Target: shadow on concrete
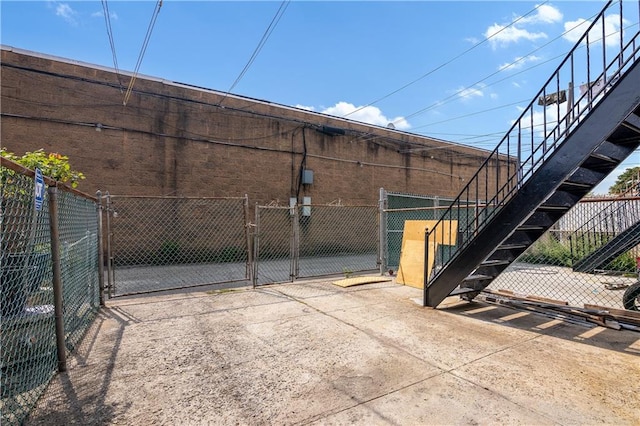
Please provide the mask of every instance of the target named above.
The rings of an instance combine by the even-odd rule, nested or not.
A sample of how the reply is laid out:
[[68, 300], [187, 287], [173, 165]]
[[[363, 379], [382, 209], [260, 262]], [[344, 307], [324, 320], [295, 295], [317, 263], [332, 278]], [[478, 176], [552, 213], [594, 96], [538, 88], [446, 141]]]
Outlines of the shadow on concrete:
[[[106, 399], [107, 391], [111, 383], [116, 359], [122, 340], [125, 327], [134, 320], [122, 315], [115, 309], [102, 308], [74, 352], [67, 357], [68, 371], [56, 374], [51, 381], [47, 390], [25, 422], [24, 425], [78, 424], [87, 425], [100, 425], [109, 423], [127, 409], [131, 404], [110, 404]], [[107, 362], [102, 365], [90, 363], [95, 351], [106, 351], [110, 352]], [[97, 344], [99, 334], [110, 333], [109, 345]], [[118, 324], [115, 328], [104, 330], [106, 322]], [[85, 386], [89, 381], [93, 386]]]
[[480, 321], [494, 323], [509, 327], [547, 335], [600, 348], [636, 355], [640, 355], [640, 333], [629, 330], [616, 330], [598, 326], [588, 322], [570, 318], [562, 319], [526, 310], [495, 305], [477, 301], [467, 302], [462, 301], [453, 305], [438, 309], [444, 312], [465, 316]]

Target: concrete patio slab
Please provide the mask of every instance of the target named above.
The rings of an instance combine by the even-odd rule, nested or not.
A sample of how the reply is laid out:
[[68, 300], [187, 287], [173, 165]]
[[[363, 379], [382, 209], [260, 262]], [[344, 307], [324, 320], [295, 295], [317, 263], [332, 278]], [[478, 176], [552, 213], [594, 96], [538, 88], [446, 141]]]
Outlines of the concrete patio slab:
[[328, 279], [225, 291], [160, 294], [110, 300], [69, 362], [69, 371], [56, 376], [26, 424], [34, 425], [73, 424], [221, 424], [225, 425], [320, 424], [602, 424], [631, 425], [640, 424], [640, 333], [571, 324], [530, 313], [487, 304], [448, 301], [444, 308], [434, 309], [420, 307], [421, 290], [386, 282], [346, 288], [335, 286]]

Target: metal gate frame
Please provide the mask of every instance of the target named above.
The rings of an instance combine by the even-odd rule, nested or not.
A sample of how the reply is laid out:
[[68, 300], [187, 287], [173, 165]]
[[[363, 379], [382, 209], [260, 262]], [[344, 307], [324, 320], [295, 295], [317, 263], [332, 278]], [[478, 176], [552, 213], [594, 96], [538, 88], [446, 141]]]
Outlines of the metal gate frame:
[[[253, 262], [252, 255], [248, 208], [248, 197], [193, 197], [131, 196], [115, 196], [106, 192], [104, 197], [105, 203], [106, 262], [107, 294], [109, 298], [122, 296], [237, 282], [250, 282]], [[207, 234], [203, 235], [202, 225], [213, 225], [207, 231], [231, 232], [235, 234], [233, 238], [216, 240], [206, 247], [198, 246], [182, 251], [179, 244], [164, 249], [173, 249], [173, 255], [163, 259], [159, 264], [147, 259], [151, 257], [148, 246], [154, 242], [152, 237], [147, 237], [143, 235], [145, 229], [127, 229], [129, 240], [131, 233], [137, 232], [141, 237], [131, 243], [141, 246], [132, 248], [119, 244], [118, 238], [123, 235], [114, 222], [119, 220], [117, 200], [137, 201], [142, 206], [139, 210], [148, 209], [144, 202], [155, 203], [171, 202], [172, 209], [188, 208], [193, 205], [207, 209], [218, 208], [216, 203], [221, 205], [230, 204], [238, 213], [235, 225], [220, 221], [216, 222], [219, 215], [206, 211], [198, 216], [185, 214], [182, 218], [192, 216], [199, 226], [189, 227], [189, 222], [185, 225], [184, 220], [179, 223], [195, 237], [178, 235], [186, 244], [195, 244], [192, 240], [196, 237], [201, 242], [206, 240]], [[168, 222], [159, 220], [157, 215], [142, 216], [148, 229], [165, 229]], [[129, 263], [119, 264], [118, 251], [123, 246], [133, 252], [129, 257], [141, 255], [142, 259], [134, 259]], [[124, 273], [128, 274], [128, 285], [133, 285], [132, 289], [119, 291], [119, 283], [125, 281], [117, 279], [116, 272]], [[233, 217], [234, 211], [228, 209], [224, 213]], [[135, 212], [135, 207], [127, 206]], [[157, 226], [152, 220], [158, 220]], [[172, 212], [175, 217], [179, 214]]]
[[[264, 206], [255, 205], [255, 231], [253, 243], [253, 264], [252, 282], [254, 287], [261, 285], [292, 282], [298, 279], [342, 274], [349, 275], [356, 272], [379, 271], [381, 262], [380, 213], [376, 205], [361, 206], [344, 206], [340, 204], [320, 205]], [[305, 226], [305, 218], [323, 216], [320, 212], [326, 209], [335, 209], [341, 213], [363, 208], [371, 210], [371, 221], [375, 223], [370, 239], [364, 238], [360, 241], [347, 238], [338, 239], [331, 236], [329, 230], [320, 225], [315, 230], [327, 229], [327, 236], [319, 246], [308, 247], [309, 240], [301, 236], [301, 228]], [[264, 224], [265, 214], [280, 214], [279, 229], [264, 229], [274, 224]], [[372, 256], [371, 268], [364, 266], [363, 258], [368, 256], [370, 245], [375, 245], [375, 252]], [[344, 248], [345, 241], [352, 243], [354, 252]], [[301, 256], [301, 252], [305, 250], [305, 246], [314, 256]], [[261, 270], [270, 271], [266, 280], [262, 280]], [[290, 275], [284, 275], [280, 272], [286, 271], [285, 261]], [[325, 216], [325, 223], [335, 223]], [[301, 275], [301, 264], [306, 268]], [[270, 268], [267, 262], [272, 262]], [[313, 209], [317, 212], [312, 215]]]

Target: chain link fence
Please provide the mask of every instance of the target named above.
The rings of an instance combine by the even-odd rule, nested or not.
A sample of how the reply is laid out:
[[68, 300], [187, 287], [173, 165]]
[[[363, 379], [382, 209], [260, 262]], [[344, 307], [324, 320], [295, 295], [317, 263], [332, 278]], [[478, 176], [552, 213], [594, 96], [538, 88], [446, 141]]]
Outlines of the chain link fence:
[[254, 285], [292, 281], [298, 278], [305, 278], [338, 274], [349, 276], [354, 273], [379, 269], [378, 212], [376, 206], [308, 205], [289, 207], [267, 206], [256, 206], [255, 271]]
[[248, 198], [213, 198], [118, 196], [107, 194], [105, 202], [108, 213], [108, 241], [107, 245], [109, 293], [111, 297], [214, 284], [249, 280], [249, 243], [247, 230]]
[[296, 269], [295, 240], [297, 232], [297, 209], [293, 208], [276, 206], [256, 206], [255, 214], [256, 222], [254, 245], [255, 254], [254, 275], [254, 285], [259, 285], [271, 283], [280, 283], [293, 281]]
[[[637, 282], [640, 252], [640, 198], [635, 197], [613, 199], [584, 199], [565, 215], [515, 262], [493, 281], [488, 288], [494, 290], [508, 290], [520, 295], [529, 295], [567, 302], [572, 306], [590, 304], [622, 309], [624, 291]], [[383, 271], [398, 269], [405, 220], [438, 220], [451, 200], [437, 197], [381, 191], [381, 231]], [[475, 205], [452, 211], [452, 218], [458, 221], [458, 242], [471, 237], [464, 232], [471, 233], [474, 228]], [[436, 257], [446, 259], [452, 246], [439, 246]], [[578, 267], [586, 260], [590, 260], [588, 269]]]
[[[382, 271], [397, 270], [400, 262], [404, 224], [406, 220], [439, 220], [450, 205], [453, 199], [434, 196], [424, 196], [391, 192], [381, 189], [380, 195], [381, 221], [382, 227], [381, 236], [383, 251], [383, 266]], [[471, 222], [476, 216], [476, 206], [470, 206], [466, 208], [458, 208], [452, 213], [458, 224], [458, 242], [470, 237], [469, 230], [473, 229]], [[453, 246], [439, 246], [439, 250], [450, 251]]]
[[626, 289], [638, 281], [638, 259], [640, 255], [640, 197], [605, 200], [584, 200], [579, 203], [490, 284], [489, 289], [510, 291], [522, 295], [532, 295], [565, 302], [572, 306], [595, 305], [624, 309], [623, 296]]
[[[0, 424], [22, 424], [58, 368], [63, 370], [67, 349], [72, 350], [92, 322], [99, 306], [97, 223], [96, 203], [93, 199], [65, 188], [50, 188], [35, 195], [34, 173], [2, 158], [0, 196], [1, 219], [0, 226], [0, 298], [1, 374]], [[61, 320], [56, 327], [56, 306], [60, 306]], [[55, 258], [59, 263], [59, 274], [54, 271]], [[41, 196], [42, 205], [37, 202]]]
[[298, 207], [299, 229], [299, 255], [297, 277], [309, 277], [341, 273], [348, 276], [353, 273], [379, 269], [378, 242], [378, 214], [376, 206], [304, 206]]

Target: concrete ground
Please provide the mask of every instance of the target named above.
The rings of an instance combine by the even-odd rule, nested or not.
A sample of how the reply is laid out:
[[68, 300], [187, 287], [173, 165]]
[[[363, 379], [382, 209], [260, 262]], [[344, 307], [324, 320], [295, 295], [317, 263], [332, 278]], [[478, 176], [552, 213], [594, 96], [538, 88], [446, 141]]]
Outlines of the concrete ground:
[[336, 287], [328, 279], [230, 291], [178, 293], [112, 300], [102, 312], [69, 363], [69, 372], [57, 375], [26, 424], [30, 425], [69, 424], [192, 424], [267, 425], [296, 424], [536, 424], [586, 425], [591, 424], [640, 425], [640, 333], [572, 325], [533, 314], [485, 304], [450, 302], [442, 309], [421, 308], [421, 291], [389, 282], [346, 288]]

